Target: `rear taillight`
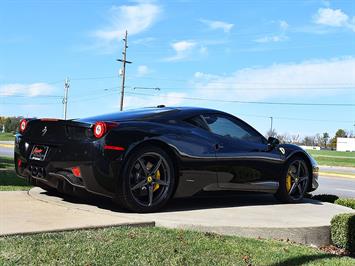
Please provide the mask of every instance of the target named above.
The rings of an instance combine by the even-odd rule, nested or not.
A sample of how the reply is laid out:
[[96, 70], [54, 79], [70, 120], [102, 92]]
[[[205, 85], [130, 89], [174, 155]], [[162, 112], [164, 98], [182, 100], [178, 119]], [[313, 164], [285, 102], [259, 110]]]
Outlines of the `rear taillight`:
[[118, 126], [120, 124], [116, 122], [106, 122], [98, 121], [100, 122], [96, 122], [93, 127], [93, 133], [95, 137], [96, 138], [98, 139], [104, 136], [110, 129]]
[[17, 168], [20, 169], [22, 168], [22, 161], [23, 160], [19, 159], [17, 161]]
[[22, 133], [26, 130], [28, 123], [29, 122], [25, 119], [23, 119], [20, 121], [19, 128], [20, 133]]
[[81, 177], [81, 172], [80, 167], [74, 167], [72, 168], [71, 168], [73, 175], [77, 177]]

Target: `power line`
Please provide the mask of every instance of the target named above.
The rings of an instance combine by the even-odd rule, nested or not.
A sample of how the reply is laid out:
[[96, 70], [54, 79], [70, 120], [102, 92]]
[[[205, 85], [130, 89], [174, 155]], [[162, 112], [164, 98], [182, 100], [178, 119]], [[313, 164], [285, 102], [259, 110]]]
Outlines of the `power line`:
[[26, 95], [8, 95], [0, 94], [0, 96], [4, 97], [19, 98], [61, 98], [64, 96], [54, 95], [32, 95], [34, 96]]
[[[213, 99], [203, 98], [193, 97], [175, 96], [171, 96], [159, 95], [162, 97], [177, 98], [182, 99], [193, 100], [204, 101], [223, 102], [230, 103], [251, 104], [273, 105], [282, 105], [303, 106], [331, 106], [335, 107], [344, 106], [355, 106], [355, 104], [347, 103], [310, 103], [288, 102], [278, 102], [256, 101], [249, 101], [231, 100]], [[155, 95], [143, 93], [127, 92], [128, 94], [137, 95], [147, 96], [151, 97], [155, 97], [158, 95]]]
[[[196, 90], [200, 89], [212, 91], [223, 90], [230, 90], [237, 89], [238, 91], [243, 90], [243, 91], [254, 90], [307, 90], [355, 90], [355, 86], [354, 85], [350, 87], [319, 87], [286, 87], [288, 86], [282, 87], [270, 87], [266, 86], [262, 87], [238, 87], [242, 85], [243, 84], [236, 83], [235, 82], [234, 87], [227, 87], [213, 88], [209, 87], [205, 88], [204, 85], [202, 85], [198, 87], [193, 88], [185, 87], [162, 87], [160, 86], [156, 87], [162, 90]], [[220, 84], [218, 83], [211, 83], [211, 85]], [[244, 85], [248, 85], [250, 84], [246, 84]], [[228, 83], [231, 84], [233, 83]], [[128, 86], [131, 87], [133, 86]]]
[[[272, 84], [272, 85], [279, 84], [284, 86], [285, 85], [308, 85], [315, 86], [328, 85], [337, 86], [341, 85], [350, 86], [355, 86], [354, 84], [350, 83], [311, 83], [313, 84], [305, 83], [297, 83], [293, 82], [291, 83], [265, 82], [235, 82], [237, 84], [248, 84], [255, 85], [255, 84], [259, 85]], [[140, 77], [135, 77], [135, 79], [141, 79], [160, 80], [174, 81], [187, 82], [191, 82], [191, 80], [185, 79], [180, 79], [168, 77], [164, 77], [158, 76], [160, 77], [148, 76], [144, 76]], [[230, 81], [212, 81], [213, 83], [224, 84], [229, 84], [234, 83]], [[133, 78], [128, 78], [131, 79]]]
[[71, 78], [71, 81], [78, 81], [93, 80], [108, 79], [118, 78], [116, 77], [118, 76], [99, 76], [97, 77], [83, 77], [75, 78]]

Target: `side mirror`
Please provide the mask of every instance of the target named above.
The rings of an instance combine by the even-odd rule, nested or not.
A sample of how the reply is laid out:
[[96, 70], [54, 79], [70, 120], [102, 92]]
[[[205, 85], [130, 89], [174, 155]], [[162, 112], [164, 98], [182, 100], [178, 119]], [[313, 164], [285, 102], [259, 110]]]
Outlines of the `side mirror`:
[[267, 141], [268, 145], [268, 149], [269, 151], [275, 148], [276, 146], [280, 144], [280, 141], [278, 139], [273, 137], [269, 137]]

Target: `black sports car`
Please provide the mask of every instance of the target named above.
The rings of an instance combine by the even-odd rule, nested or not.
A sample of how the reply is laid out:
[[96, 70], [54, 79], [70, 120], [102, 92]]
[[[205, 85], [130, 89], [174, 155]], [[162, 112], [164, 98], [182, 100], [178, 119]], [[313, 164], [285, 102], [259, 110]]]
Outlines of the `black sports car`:
[[65, 193], [75, 193], [81, 189], [112, 198], [120, 205], [130, 210], [140, 212], [149, 212], [159, 210], [173, 197], [189, 197], [201, 191], [229, 190], [266, 192], [273, 193], [279, 201], [291, 203], [301, 201], [305, 193], [314, 190], [318, 187], [318, 167], [314, 159], [300, 147], [288, 144], [280, 144], [276, 138], [265, 139], [259, 132], [243, 121], [227, 113], [210, 109], [185, 107], [177, 108], [159, 106], [155, 108], [147, 108], [104, 115], [82, 119], [68, 120], [46, 119], [24, 119], [20, 123], [15, 145], [15, 159], [16, 171], [19, 176], [26, 178], [33, 184], [46, 188], [50, 187]]

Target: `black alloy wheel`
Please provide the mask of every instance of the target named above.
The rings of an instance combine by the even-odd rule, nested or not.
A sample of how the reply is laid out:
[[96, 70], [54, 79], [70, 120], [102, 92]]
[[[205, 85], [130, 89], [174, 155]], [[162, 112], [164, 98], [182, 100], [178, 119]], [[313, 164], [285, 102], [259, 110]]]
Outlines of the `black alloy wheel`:
[[279, 189], [275, 195], [277, 199], [283, 202], [288, 203], [296, 203], [302, 201], [307, 191], [310, 178], [309, 169], [304, 159], [299, 157], [295, 157], [290, 160], [286, 166], [287, 170], [283, 177], [280, 181], [279, 185]]
[[152, 212], [161, 209], [168, 201], [172, 196], [175, 183], [174, 170], [171, 160], [165, 151], [157, 147], [144, 147], [136, 152], [130, 157], [121, 177], [122, 182], [119, 182], [118, 193], [118, 198], [119, 202], [124, 207], [130, 210], [138, 212]]

